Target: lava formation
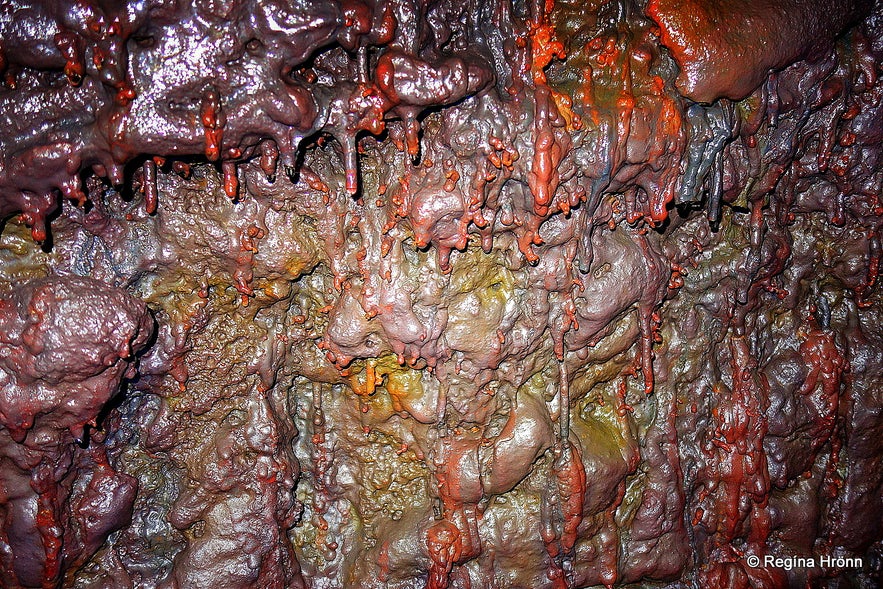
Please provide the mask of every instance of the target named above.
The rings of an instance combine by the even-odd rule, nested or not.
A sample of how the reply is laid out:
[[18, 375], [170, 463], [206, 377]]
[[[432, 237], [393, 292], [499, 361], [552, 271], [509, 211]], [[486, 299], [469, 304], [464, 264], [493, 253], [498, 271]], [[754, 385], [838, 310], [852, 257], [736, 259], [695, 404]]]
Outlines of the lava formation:
[[571, 588], [603, 585], [741, 588], [879, 586], [883, 572], [883, 302], [877, 286], [883, 206], [883, 3], [866, 0], [606, 0], [127, 0], [8, 0], [0, 9], [0, 587], [23, 588]]

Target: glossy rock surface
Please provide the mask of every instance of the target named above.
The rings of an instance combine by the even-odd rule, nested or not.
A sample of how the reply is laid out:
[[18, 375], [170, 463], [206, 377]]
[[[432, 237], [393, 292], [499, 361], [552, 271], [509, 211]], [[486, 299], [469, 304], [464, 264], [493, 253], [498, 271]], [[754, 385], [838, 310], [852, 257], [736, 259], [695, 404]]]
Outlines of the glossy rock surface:
[[[742, 588], [880, 586], [883, 564], [883, 306], [878, 282], [883, 186], [883, 4], [848, 0], [770, 2], [358, 0], [10, 1], [0, 10], [0, 587], [20, 588], [561, 588], [602, 586]], [[768, 557], [852, 558], [857, 566], [749, 566]]]

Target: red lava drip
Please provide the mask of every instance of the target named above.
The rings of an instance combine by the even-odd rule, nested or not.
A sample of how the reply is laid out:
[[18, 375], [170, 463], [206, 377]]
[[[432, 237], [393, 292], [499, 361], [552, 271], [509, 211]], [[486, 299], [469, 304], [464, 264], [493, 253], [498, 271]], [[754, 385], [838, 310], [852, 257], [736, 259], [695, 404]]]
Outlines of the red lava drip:
[[807, 329], [800, 347], [801, 356], [807, 364], [808, 372], [799, 393], [804, 396], [817, 414], [813, 429], [812, 442], [814, 454], [832, 438], [836, 424], [844, 373], [849, 372], [849, 363], [836, 341], [834, 331], [828, 327], [820, 327], [815, 318], [811, 316], [808, 321]]
[[241, 297], [242, 306], [247, 307], [249, 303], [249, 297], [255, 295], [251, 285], [254, 275], [254, 257], [258, 252], [257, 241], [264, 237], [265, 231], [253, 224], [239, 234], [239, 253], [236, 259], [236, 265], [233, 274], [234, 284]]
[[577, 448], [570, 440], [563, 442], [554, 465], [555, 478], [559, 500], [559, 507], [561, 521], [560, 528], [552, 538], [546, 539], [546, 548], [552, 560], [552, 568], [548, 577], [561, 587], [568, 587], [561, 560], [571, 556], [576, 542], [578, 529], [583, 519], [583, 508], [586, 492], [586, 475], [581, 456]]
[[552, 127], [554, 121], [560, 121], [560, 116], [551, 99], [551, 91], [546, 87], [541, 87], [536, 88], [535, 95], [536, 106], [535, 119], [535, 149], [533, 165], [531, 172], [532, 180], [530, 187], [534, 197], [534, 210], [537, 215], [543, 216], [547, 214], [554, 193], [557, 188], [557, 168], [562, 155], [560, 147], [557, 145]]
[[143, 165], [142, 187], [145, 199], [145, 209], [148, 214], [153, 214], [157, 211], [158, 197], [156, 171], [156, 164], [153, 159], [146, 159]]
[[559, 364], [559, 409], [558, 422], [559, 428], [558, 439], [554, 452], [555, 457], [552, 469], [555, 477], [554, 500], [550, 497], [544, 497], [543, 506], [543, 540], [550, 558], [550, 569], [547, 577], [553, 581], [556, 588], [566, 589], [570, 585], [566, 578], [565, 569], [566, 560], [572, 556], [577, 537], [577, 530], [582, 522], [585, 499], [587, 489], [585, 468], [578, 448], [570, 439], [570, 383], [565, 364], [562, 360]]
[[21, 195], [22, 207], [21, 219], [25, 224], [31, 228], [31, 234], [33, 239], [38, 243], [43, 243], [47, 238], [47, 226], [46, 222], [47, 216], [55, 210], [57, 206], [54, 196], [50, 193], [38, 194], [30, 192], [26, 192]]
[[646, 396], [652, 394], [654, 387], [653, 360], [653, 346], [655, 339], [653, 320], [654, 314], [651, 309], [644, 305], [639, 306], [639, 315], [641, 338], [640, 356], [641, 360], [641, 369], [645, 383], [644, 388]]
[[200, 110], [200, 119], [204, 128], [205, 142], [205, 146], [204, 150], [205, 156], [209, 161], [216, 161], [219, 159], [223, 140], [223, 132], [226, 121], [226, 117], [221, 107], [219, 94], [213, 89], [209, 89], [204, 93]]
[[[649, 396], [653, 393], [654, 385], [653, 360], [654, 356], [653, 345], [661, 342], [661, 336], [659, 335], [660, 317], [654, 310], [654, 306], [660, 303], [654, 300], [651, 305], [644, 301], [639, 302], [638, 307], [639, 326], [641, 335], [641, 345], [640, 349], [641, 367], [645, 385], [645, 394]], [[637, 240], [641, 247], [650, 275], [657, 275], [660, 271], [650, 252], [650, 247], [644, 233], [638, 233]]]
[[[709, 461], [708, 481], [698, 495], [699, 506], [693, 520], [693, 525], [701, 524], [710, 532], [712, 545], [708, 562], [699, 575], [705, 586], [729, 586], [726, 580], [738, 566], [761, 587], [774, 587], [781, 582], [783, 570], [743, 567], [743, 556], [752, 555], [763, 558], [771, 526], [768, 504], [771, 488], [763, 442], [767, 429], [767, 422], [764, 413], [768, 404], [768, 386], [763, 375], [757, 373], [757, 363], [751, 354], [745, 337], [730, 335], [729, 342], [733, 386], [730, 395], [723, 386], [717, 390], [718, 405], [712, 411], [715, 425], [714, 434], [705, 450]], [[733, 547], [733, 540], [744, 534], [746, 542], [744, 554]]]
[[261, 143], [260, 152], [260, 160], [259, 162], [261, 169], [267, 178], [271, 182], [275, 180], [278, 160], [279, 156], [279, 150], [273, 140], [266, 140]]
[[449, 576], [455, 563], [460, 559], [462, 550], [461, 534], [458, 528], [447, 520], [440, 520], [431, 526], [427, 532], [426, 543], [431, 562], [426, 589], [447, 589], [449, 585]]
[[529, 185], [534, 198], [534, 212], [541, 217], [547, 215], [559, 182], [558, 166], [566, 150], [560, 143], [552, 127], [563, 127], [566, 123], [553, 100], [552, 91], [547, 84], [544, 70], [554, 58], [562, 59], [566, 57], [563, 44], [556, 39], [553, 25], [549, 21], [548, 17], [554, 6], [554, 1], [544, 2], [543, 7], [533, 6], [534, 18], [530, 24], [531, 50], [531, 72], [535, 86], [534, 95], [535, 110], [534, 117], [534, 154], [532, 166], [529, 175]]
[[327, 544], [326, 539], [329, 527], [325, 516], [333, 499], [326, 483], [326, 478], [332, 467], [332, 455], [329, 451], [326, 427], [326, 421], [322, 405], [322, 385], [313, 384], [312, 421], [313, 435], [311, 439], [314, 453], [312, 471], [316, 495], [313, 505], [313, 522], [317, 529], [317, 536], [314, 543], [316, 547], [324, 552], [328, 561], [335, 559], [333, 551]]
[[36, 520], [37, 528], [41, 538], [45, 555], [45, 561], [43, 573], [43, 589], [52, 589], [57, 586], [58, 580], [61, 573], [63, 538], [63, 529], [60, 524], [58, 513], [60, 507], [57, 494], [58, 488], [58, 483], [53, 475], [54, 468], [46, 462], [42, 462], [34, 471], [31, 486], [38, 496]]
[[191, 166], [185, 162], [181, 161], [174, 161], [172, 164], [172, 168], [174, 172], [184, 179], [189, 179], [191, 175]]
[[80, 45], [80, 41], [77, 35], [71, 32], [62, 32], [55, 35], [55, 43], [57, 47], [66, 61], [64, 68], [64, 72], [70, 84], [76, 86], [80, 84], [85, 74], [85, 65], [82, 57], [83, 49]]
[[237, 172], [237, 166], [234, 161], [226, 160], [222, 163], [223, 183], [225, 193], [231, 200], [236, 201], [239, 193], [239, 184]]
[[345, 188], [348, 194], [355, 195], [358, 191], [359, 186], [358, 163], [358, 157], [355, 136], [348, 134], [345, 138], [342, 144], [345, 170]]

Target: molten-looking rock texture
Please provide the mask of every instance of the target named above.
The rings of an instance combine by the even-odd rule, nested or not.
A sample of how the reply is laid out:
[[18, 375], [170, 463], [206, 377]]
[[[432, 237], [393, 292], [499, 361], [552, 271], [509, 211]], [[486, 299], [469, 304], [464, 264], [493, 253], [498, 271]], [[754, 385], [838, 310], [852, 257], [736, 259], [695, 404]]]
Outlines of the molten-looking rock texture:
[[[573, 0], [3, 0], [0, 9], [0, 587], [14, 589], [430, 588], [570, 588], [602, 585], [737, 588], [880, 586], [883, 565], [883, 301], [878, 286], [883, 208], [883, 4], [864, 0], [713, 1]], [[814, 560], [816, 566], [784, 566], [768, 558]]]

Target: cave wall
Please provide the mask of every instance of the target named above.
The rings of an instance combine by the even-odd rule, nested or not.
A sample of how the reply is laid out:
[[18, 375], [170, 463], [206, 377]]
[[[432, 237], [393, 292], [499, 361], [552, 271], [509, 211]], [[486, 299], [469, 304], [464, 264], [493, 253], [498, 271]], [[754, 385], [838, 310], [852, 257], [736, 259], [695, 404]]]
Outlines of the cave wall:
[[[877, 587], [883, 565], [883, 336], [878, 276], [883, 186], [883, 4], [829, 0], [776, 2], [568, 1], [248, 0], [14, 1], [0, 4], [0, 584], [16, 588], [553, 588], [598, 586]], [[768, 558], [854, 559], [817, 567], [766, 565]]]

